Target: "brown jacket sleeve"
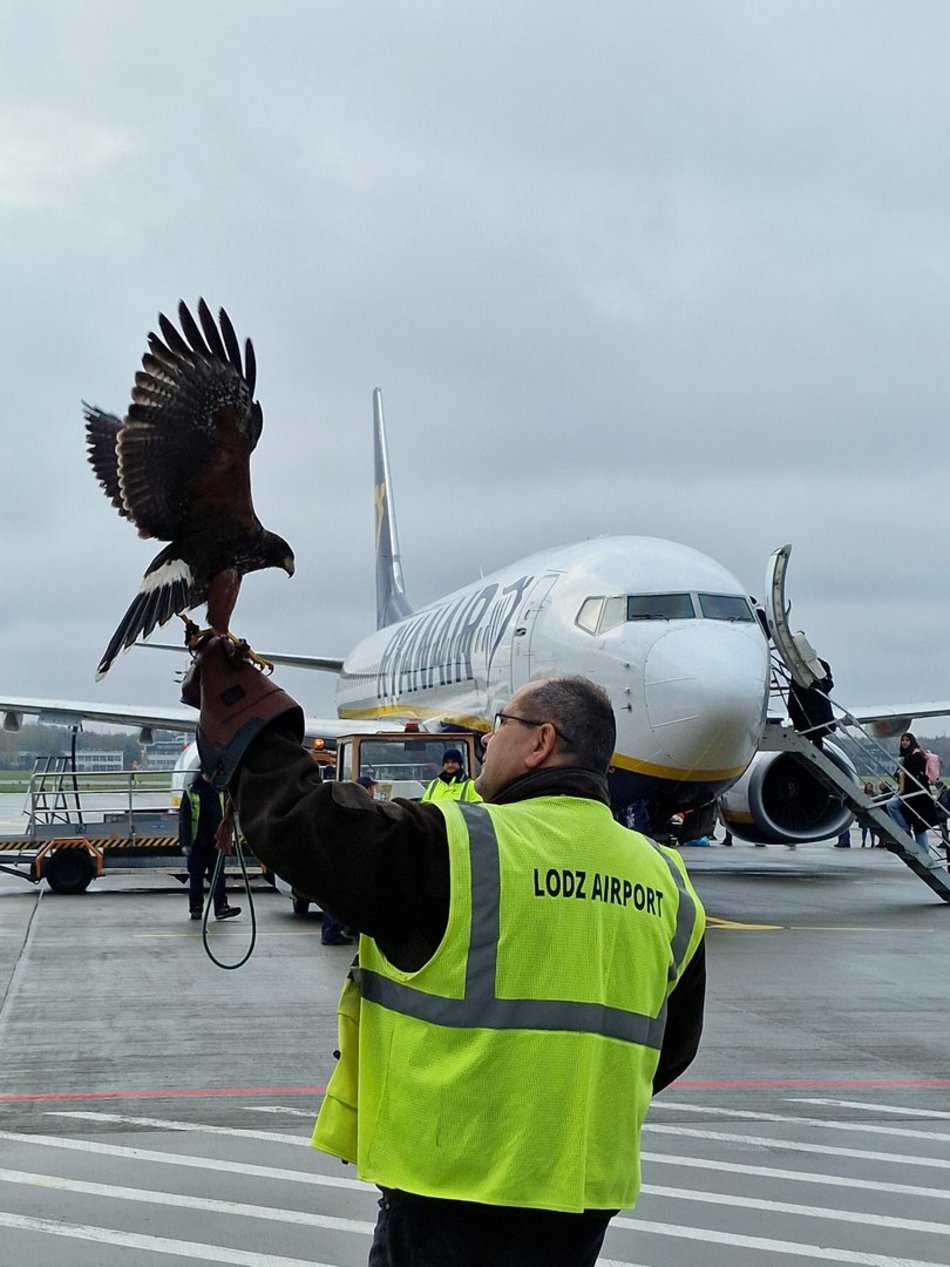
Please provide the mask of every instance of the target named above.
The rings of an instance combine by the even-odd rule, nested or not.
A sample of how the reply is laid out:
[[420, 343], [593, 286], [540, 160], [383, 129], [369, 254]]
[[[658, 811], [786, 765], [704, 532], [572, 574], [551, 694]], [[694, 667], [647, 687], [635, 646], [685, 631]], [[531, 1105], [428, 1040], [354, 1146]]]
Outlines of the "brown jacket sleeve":
[[436, 806], [405, 801], [375, 802], [361, 786], [347, 782], [321, 782], [318, 767], [280, 720], [261, 733], [248, 752], [233, 790], [242, 831], [257, 858], [308, 898], [314, 900], [345, 925], [373, 937], [397, 966], [410, 971], [424, 963], [444, 936], [449, 906], [448, 848], [444, 816]]

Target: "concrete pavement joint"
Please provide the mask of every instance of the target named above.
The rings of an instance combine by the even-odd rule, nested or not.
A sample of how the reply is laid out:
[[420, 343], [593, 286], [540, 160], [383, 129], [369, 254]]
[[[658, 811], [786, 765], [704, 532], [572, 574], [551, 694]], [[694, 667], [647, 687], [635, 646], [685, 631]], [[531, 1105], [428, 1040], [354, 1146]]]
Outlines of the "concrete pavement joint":
[[30, 914], [25, 933], [2, 997], [0, 1001], [0, 1030], [4, 1024], [6, 1008], [13, 991], [14, 984], [22, 973], [25, 966], [25, 955], [31, 943], [33, 937], [34, 923], [43, 894], [41, 889], [36, 893], [36, 901]]

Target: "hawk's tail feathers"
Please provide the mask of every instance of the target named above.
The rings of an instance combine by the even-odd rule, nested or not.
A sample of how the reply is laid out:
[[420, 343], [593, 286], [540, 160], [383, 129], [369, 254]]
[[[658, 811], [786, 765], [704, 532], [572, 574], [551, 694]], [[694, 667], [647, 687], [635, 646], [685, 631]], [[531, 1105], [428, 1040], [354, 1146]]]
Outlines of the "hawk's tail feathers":
[[181, 559], [170, 559], [146, 573], [140, 588], [111, 639], [97, 669], [96, 681], [103, 678], [119, 653], [128, 650], [137, 640], [147, 638], [156, 627], [164, 624], [173, 616], [191, 609], [202, 600], [193, 593], [191, 570]]

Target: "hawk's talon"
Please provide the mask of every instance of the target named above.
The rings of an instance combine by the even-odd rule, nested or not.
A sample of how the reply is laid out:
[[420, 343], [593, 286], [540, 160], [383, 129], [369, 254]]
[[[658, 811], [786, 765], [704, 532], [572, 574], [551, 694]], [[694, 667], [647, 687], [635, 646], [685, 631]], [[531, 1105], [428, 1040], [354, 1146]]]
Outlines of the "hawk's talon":
[[240, 638], [229, 631], [222, 632], [210, 627], [201, 629], [187, 617], [179, 613], [179, 617], [185, 625], [185, 644], [194, 657], [207, 642], [216, 637], [223, 637], [225, 654], [232, 668], [237, 669], [243, 661], [248, 661], [268, 677], [273, 672], [274, 664], [254, 651], [245, 639]]
[[228, 640], [227, 653], [229, 660], [233, 667], [237, 668], [242, 661], [247, 661], [254, 665], [259, 671], [268, 675], [273, 672], [274, 665], [256, 652], [250, 646], [247, 641], [227, 631], [224, 636]]
[[216, 635], [216, 631], [212, 628], [200, 629], [198, 625], [180, 612], [179, 617], [185, 625], [184, 637], [185, 645], [194, 656], [210, 638]]

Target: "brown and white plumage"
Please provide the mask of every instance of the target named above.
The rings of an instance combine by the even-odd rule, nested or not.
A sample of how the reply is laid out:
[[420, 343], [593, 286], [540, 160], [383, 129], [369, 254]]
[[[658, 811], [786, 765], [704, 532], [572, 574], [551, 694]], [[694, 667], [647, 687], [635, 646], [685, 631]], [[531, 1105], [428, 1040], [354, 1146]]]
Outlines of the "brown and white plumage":
[[119, 514], [131, 520], [141, 536], [170, 542], [148, 566], [137, 594], [115, 632], [99, 664], [97, 679], [106, 674], [116, 655], [172, 617], [208, 602], [208, 625], [218, 633], [227, 633], [243, 574], [271, 566], [293, 573], [293, 553], [285, 540], [264, 529], [253, 510], [249, 464], [264, 425], [260, 404], [253, 399], [257, 365], [249, 338], [243, 354], [227, 312], [219, 310], [220, 329], [203, 299], [198, 301], [198, 323], [183, 302], [178, 307], [181, 332], [162, 314], [158, 317], [162, 338], [151, 332], [124, 420], [85, 404], [88, 459], [104, 491]]

